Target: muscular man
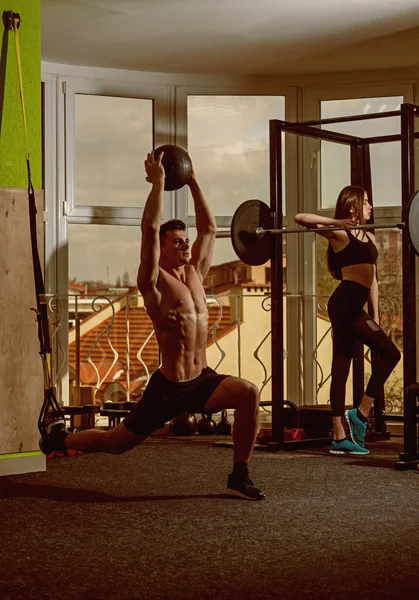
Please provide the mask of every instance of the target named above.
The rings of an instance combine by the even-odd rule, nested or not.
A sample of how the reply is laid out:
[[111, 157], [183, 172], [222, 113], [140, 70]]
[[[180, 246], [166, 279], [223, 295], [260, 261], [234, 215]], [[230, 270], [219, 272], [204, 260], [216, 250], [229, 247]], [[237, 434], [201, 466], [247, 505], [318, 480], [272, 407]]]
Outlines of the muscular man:
[[142, 442], [154, 431], [176, 416], [186, 411], [190, 413], [214, 413], [227, 409], [235, 409], [233, 433], [234, 449], [234, 467], [228, 478], [226, 493], [251, 500], [261, 500], [265, 496], [249, 479], [248, 466], [258, 431], [259, 391], [253, 384], [240, 378], [218, 374], [207, 366], [206, 353], [208, 326], [208, 314], [203, 282], [211, 263], [216, 231], [215, 220], [194, 174], [187, 183], [191, 191], [195, 207], [197, 238], [191, 249], [183, 221], [173, 220], [160, 226], [163, 210], [165, 172], [161, 162], [162, 154], [156, 159], [151, 152], [145, 162], [146, 180], [153, 185], [144, 209], [141, 228], [142, 232], [141, 255], [138, 277], [138, 288], [143, 296], [146, 309], [153, 323], [160, 349], [162, 360], [161, 367], [151, 377], [142, 397], [122, 423], [115, 429], [107, 431], [97, 429], [68, 433], [62, 420], [49, 426], [48, 439], [52, 448], [58, 451], [73, 449], [88, 452], [105, 452], [119, 454], [131, 449]]

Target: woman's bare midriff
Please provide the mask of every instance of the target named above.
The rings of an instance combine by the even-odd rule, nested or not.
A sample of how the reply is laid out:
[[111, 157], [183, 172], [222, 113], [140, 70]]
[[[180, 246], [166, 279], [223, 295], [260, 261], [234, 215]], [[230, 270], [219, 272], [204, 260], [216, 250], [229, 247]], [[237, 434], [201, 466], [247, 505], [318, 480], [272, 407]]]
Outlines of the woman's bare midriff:
[[342, 280], [348, 280], [353, 281], [370, 289], [372, 285], [374, 279], [375, 271], [375, 266], [371, 264], [365, 263], [360, 264], [347, 266], [342, 268]]

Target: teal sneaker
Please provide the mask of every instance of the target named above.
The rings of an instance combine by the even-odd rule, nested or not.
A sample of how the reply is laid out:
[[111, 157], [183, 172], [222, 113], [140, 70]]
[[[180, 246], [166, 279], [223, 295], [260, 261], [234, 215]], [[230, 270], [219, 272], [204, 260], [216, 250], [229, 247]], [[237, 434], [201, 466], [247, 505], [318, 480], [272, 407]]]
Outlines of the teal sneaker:
[[364, 448], [365, 437], [367, 429], [367, 423], [360, 420], [357, 415], [357, 409], [353, 408], [345, 411], [345, 418], [348, 424], [350, 432], [351, 437], [354, 443]]
[[341, 454], [360, 455], [364, 455], [369, 454], [369, 450], [365, 448], [360, 446], [347, 438], [343, 440], [338, 442], [336, 440], [332, 440], [331, 446], [329, 450], [330, 454]]

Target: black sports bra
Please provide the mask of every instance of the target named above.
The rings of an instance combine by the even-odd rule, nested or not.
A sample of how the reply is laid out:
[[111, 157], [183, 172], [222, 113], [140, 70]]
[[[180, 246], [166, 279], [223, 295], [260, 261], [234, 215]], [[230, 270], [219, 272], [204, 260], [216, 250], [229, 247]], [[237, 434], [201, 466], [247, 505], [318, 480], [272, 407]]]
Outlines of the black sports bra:
[[334, 253], [335, 263], [337, 267], [341, 269], [347, 266], [356, 265], [366, 263], [375, 265], [378, 255], [377, 248], [369, 236], [367, 242], [364, 242], [358, 239], [350, 232], [348, 231], [349, 243], [346, 247], [339, 251]]

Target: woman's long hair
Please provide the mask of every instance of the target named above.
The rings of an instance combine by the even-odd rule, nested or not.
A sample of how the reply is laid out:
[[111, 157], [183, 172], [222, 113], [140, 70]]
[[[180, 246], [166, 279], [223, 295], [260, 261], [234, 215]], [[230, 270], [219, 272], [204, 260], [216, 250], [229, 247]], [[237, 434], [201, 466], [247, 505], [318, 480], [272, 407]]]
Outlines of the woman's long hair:
[[[359, 224], [365, 224], [364, 214], [363, 213], [363, 206], [365, 194], [365, 190], [358, 186], [347, 186], [342, 189], [338, 197], [336, 204], [334, 216], [335, 219], [351, 219], [355, 221]], [[326, 254], [327, 265], [330, 273], [336, 279], [342, 279], [342, 274], [341, 269], [336, 265], [335, 254], [329, 241], [329, 243]]]

